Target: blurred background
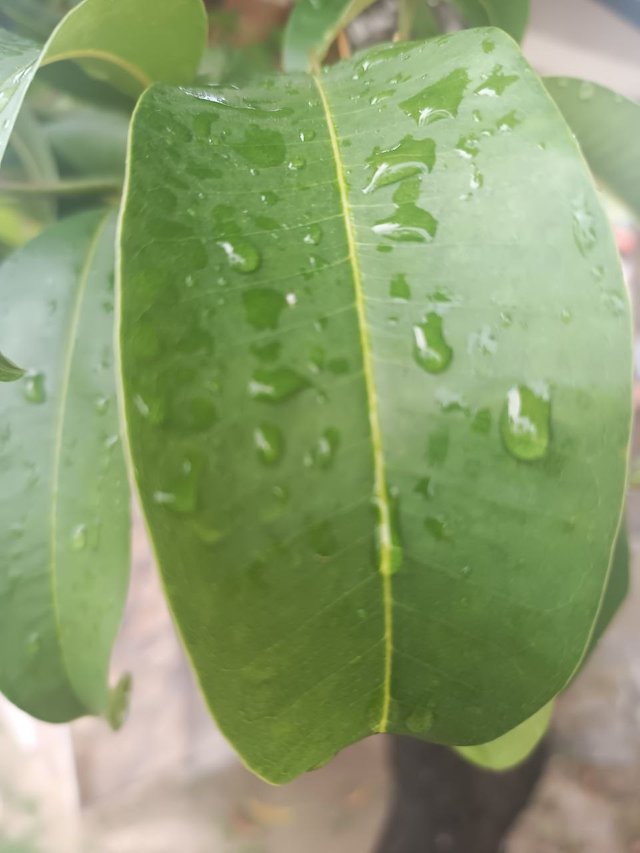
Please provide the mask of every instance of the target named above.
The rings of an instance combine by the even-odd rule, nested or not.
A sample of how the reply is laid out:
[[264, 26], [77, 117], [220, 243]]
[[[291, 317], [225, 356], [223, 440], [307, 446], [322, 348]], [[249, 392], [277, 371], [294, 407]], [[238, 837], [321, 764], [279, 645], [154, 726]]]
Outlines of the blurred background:
[[[367, 853], [374, 850], [388, 810], [392, 783], [385, 737], [374, 737], [343, 752], [326, 767], [282, 788], [269, 787], [243, 768], [206, 713], [171, 623], [142, 524], [137, 516], [133, 536], [133, 570], [128, 606], [113, 658], [113, 678], [131, 671], [134, 685], [128, 721], [116, 734], [101, 720], [85, 719], [64, 727], [37, 723], [0, 698], [0, 853], [301, 853]], [[584, 671], [558, 703], [549, 742], [550, 756], [531, 801], [508, 836], [507, 853], [640, 853], [640, 590], [637, 583], [640, 551], [640, 494], [632, 489], [628, 503], [629, 532], [634, 556], [631, 594]], [[640, 100], [640, 0], [532, 0], [532, 19], [523, 50], [539, 73], [583, 77], [608, 86], [636, 100]], [[288, 5], [287, 0], [231, 0], [211, 4], [212, 42], [203, 71], [203, 79], [229, 79], [272, 67]], [[637, 223], [614, 199], [606, 199], [628, 283], [635, 296], [640, 296], [640, 241]], [[349, 26], [349, 37], [354, 48], [392, 36], [396, 10], [394, 0], [383, 0]], [[126, 134], [126, 121], [112, 125], [109, 132]], [[635, 298], [636, 327], [640, 327], [639, 298]], [[628, 140], [640, 157], [640, 140]], [[640, 375], [640, 348], [637, 344], [636, 371]], [[10, 240], [0, 221], [0, 240]], [[446, 836], [436, 846], [447, 853]], [[5, 202], [0, 194], [0, 220]]]

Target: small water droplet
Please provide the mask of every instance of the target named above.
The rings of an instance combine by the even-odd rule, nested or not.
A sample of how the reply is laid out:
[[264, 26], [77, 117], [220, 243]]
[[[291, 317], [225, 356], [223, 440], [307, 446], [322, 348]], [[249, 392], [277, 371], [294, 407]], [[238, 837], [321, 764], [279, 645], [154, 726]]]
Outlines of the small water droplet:
[[289, 170], [295, 171], [299, 171], [303, 169], [306, 165], [306, 160], [302, 157], [294, 157], [289, 161], [288, 166]]
[[285, 297], [287, 305], [291, 307], [295, 306], [297, 303], [297, 295], [293, 292], [288, 292]]
[[420, 479], [417, 483], [414, 489], [415, 492], [421, 495], [424, 499], [429, 500], [433, 497], [434, 489], [431, 481], [431, 477], [427, 476]]
[[406, 719], [405, 723], [408, 730], [414, 734], [426, 734], [433, 727], [433, 714], [431, 710], [427, 709], [420, 709], [412, 712]]
[[87, 544], [87, 528], [85, 524], [78, 524], [73, 529], [71, 533], [71, 549], [76, 552], [84, 550]]
[[574, 203], [573, 210], [573, 231], [576, 244], [581, 254], [586, 255], [595, 245], [597, 238], [595, 219], [584, 200], [579, 200]]
[[46, 400], [45, 374], [41, 372], [28, 372], [24, 379], [24, 389], [23, 393], [25, 400], [31, 403], [38, 404], [43, 404]]
[[337, 429], [330, 427], [324, 430], [310, 454], [310, 458], [311, 464], [322, 469], [328, 469], [332, 465], [340, 443], [340, 434]]
[[261, 368], [255, 371], [249, 385], [249, 393], [252, 398], [260, 401], [276, 403], [292, 398], [301, 391], [309, 387], [310, 383], [305, 377], [293, 369], [285, 367], [278, 367], [273, 369]]
[[427, 516], [424, 520], [424, 527], [433, 537], [439, 541], [447, 541], [451, 539], [451, 535], [445, 520], [442, 516]]
[[492, 420], [491, 411], [487, 408], [483, 408], [476, 411], [473, 416], [471, 423], [471, 427], [473, 431], [482, 434], [487, 434], [490, 432]]
[[309, 225], [303, 239], [306, 244], [315, 246], [320, 244], [323, 234], [321, 226], [314, 222], [313, 224]]
[[313, 129], [307, 128], [309, 129], [304, 129], [299, 132], [299, 137], [302, 142], [312, 141], [316, 137], [316, 133]]
[[280, 461], [284, 452], [284, 439], [280, 430], [277, 426], [269, 423], [261, 423], [254, 431], [254, 441], [258, 457], [263, 464], [268, 465], [273, 465]]
[[580, 84], [578, 91], [578, 98], [582, 101], [586, 101], [591, 99], [595, 93], [595, 87], [592, 83], [585, 81]]
[[95, 400], [95, 407], [96, 411], [100, 414], [104, 414], [108, 411], [110, 402], [108, 397], [100, 396]]
[[279, 198], [275, 192], [269, 190], [260, 194], [260, 201], [268, 206], [273, 206], [278, 202]]
[[421, 324], [417, 324], [413, 326], [414, 342], [414, 357], [417, 363], [429, 373], [439, 373], [445, 370], [451, 362], [453, 355], [453, 351], [446, 341], [444, 334], [442, 317], [434, 312], [430, 312]]
[[154, 491], [152, 496], [154, 503], [180, 514], [189, 514], [195, 511], [198, 504], [199, 490], [201, 477], [204, 467], [204, 458], [201, 452], [193, 450], [180, 459], [165, 464], [164, 476], [166, 476], [167, 487]]
[[508, 391], [500, 422], [501, 435], [506, 448], [517, 460], [534, 461], [544, 457], [548, 449], [550, 433], [550, 398], [548, 388], [541, 383], [535, 386], [525, 385], [514, 386]]
[[508, 75], [504, 73], [502, 66], [498, 64], [493, 68], [492, 72], [483, 83], [474, 90], [476, 94], [484, 96], [495, 97], [501, 96], [505, 90], [519, 79], [517, 75]]
[[250, 273], [254, 271], [259, 267], [261, 260], [259, 252], [252, 244], [245, 240], [235, 239], [229, 240], [218, 241], [217, 244], [225, 253], [230, 267], [240, 273]]
[[563, 323], [567, 325], [571, 323], [573, 316], [570, 310], [564, 308], [561, 312], [561, 319]]

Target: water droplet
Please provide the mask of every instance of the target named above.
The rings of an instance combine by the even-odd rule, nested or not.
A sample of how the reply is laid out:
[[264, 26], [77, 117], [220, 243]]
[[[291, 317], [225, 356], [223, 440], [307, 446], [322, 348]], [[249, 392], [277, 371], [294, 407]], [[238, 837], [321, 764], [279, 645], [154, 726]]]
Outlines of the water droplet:
[[380, 187], [401, 181], [409, 177], [431, 172], [436, 162], [436, 149], [435, 142], [431, 139], [416, 140], [411, 135], [407, 135], [396, 145], [385, 149], [375, 148], [367, 161], [368, 167], [374, 171], [368, 185], [364, 188], [363, 193], [370, 193]]
[[262, 368], [255, 371], [249, 385], [249, 392], [252, 398], [260, 401], [277, 403], [292, 398], [301, 391], [309, 387], [310, 383], [304, 376], [290, 368], [284, 367], [278, 367], [271, 369]]
[[573, 217], [573, 230], [575, 242], [581, 254], [586, 255], [595, 245], [597, 238], [595, 219], [593, 215], [588, 208], [585, 201], [582, 198], [574, 203], [572, 215]]
[[490, 432], [492, 420], [491, 411], [486, 408], [476, 410], [471, 422], [471, 427], [473, 431], [482, 434], [487, 434]]
[[479, 151], [479, 138], [474, 134], [470, 134], [464, 137], [460, 137], [456, 145], [456, 150], [464, 159], [470, 159], [478, 155]]
[[247, 130], [242, 141], [233, 144], [233, 148], [251, 164], [260, 168], [277, 166], [282, 164], [285, 160], [286, 154], [286, 147], [284, 137], [278, 130], [260, 128], [257, 124], [251, 124]]
[[45, 374], [41, 372], [28, 372], [24, 379], [24, 389], [23, 393], [25, 400], [31, 403], [38, 404], [43, 404], [46, 400]]
[[108, 397], [101, 396], [96, 399], [95, 403], [95, 407], [96, 411], [100, 414], [104, 414], [108, 411], [110, 402]]
[[242, 300], [247, 320], [252, 327], [259, 331], [277, 329], [281, 313], [287, 305], [283, 294], [272, 288], [261, 287], [248, 289], [242, 293]]
[[312, 141], [316, 136], [316, 132], [312, 129], [304, 129], [299, 132], [299, 137], [302, 142]]
[[152, 496], [154, 503], [180, 514], [190, 514], [197, 509], [200, 482], [205, 463], [203, 453], [194, 450], [185, 455], [182, 459], [165, 464], [164, 476], [166, 476], [167, 487], [154, 491]]
[[561, 319], [563, 323], [567, 325], [571, 323], [573, 317], [571, 311], [565, 308], [561, 312]]
[[444, 518], [440, 516], [427, 516], [424, 520], [424, 527], [433, 537], [439, 541], [447, 541], [451, 539], [451, 535]]
[[594, 84], [585, 81], [580, 84], [578, 91], [578, 98], [583, 101], [590, 100], [595, 93], [595, 88]]
[[497, 342], [493, 333], [490, 327], [484, 326], [478, 331], [471, 334], [468, 340], [468, 350], [470, 354], [479, 353], [483, 355], [493, 355], [497, 350]]
[[496, 46], [494, 41], [489, 38], [485, 38], [482, 43], [482, 47], [484, 52], [488, 54], [494, 51]]
[[322, 469], [328, 469], [333, 464], [340, 442], [340, 434], [337, 429], [330, 427], [323, 431], [310, 455], [311, 464]]
[[281, 459], [284, 452], [284, 440], [280, 429], [275, 425], [268, 423], [261, 423], [254, 431], [254, 441], [258, 457], [263, 464], [268, 465], [274, 465]]
[[508, 391], [500, 422], [501, 435], [506, 448], [516, 458], [527, 461], [534, 461], [544, 457], [548, 449], [550, 433], [550, 401], [548, 388], [541, 383], [535, 386], [525, 385], [514, 386]]
[[271, 191], [266, 191], [260, 194], [260, 201], [265, 204], [269, 206], [273, 206], [278, 202], [279, 198], [275, 192]]
[[376, 234], [396, 242], [418, 242], [422, 243], [429, 242], [434, 238], [437, 232], [438, 222], [429, 212], [412, 203], [408, 202], [397, 205], [395, 214], [391, 217], [375, 224], [372, 230]]
[[509, 86], [518, 81], [518, 75], [505, 75], [501, 65], [495, 65], [492, 72], [483, 83], [474, 90], [476, 94], [493, 97], [501, 96]]
[[447, 342], [444, 335], [442, 318], [434, 312], [430, 312], [421, 324], [417, 324], [413, 327], [414, 339], [414, 357], [416, 361], [422, 368], [431, 373], [439, 373], [445, 370], [451, 362], [453, 355], [453, 351]]
[[460, 393], [452, 391], [445, 388], [438, 388], [435, 396], [436, 400], [444, 412], [460, 412], [467, 413], [468, 407]]
[[429, 500], [433, 497], [434, 489], [431, 481], [431, 477], [427, 476], [420, 479], [413, 490], [427, 500]]
[[225, 253], [230, 267], [240, 273], [249, 273], [254, 271], [259, 267], [261, 259], [258, 251], [252, 244], [245, 240], [233, 238], [233, 241], [229, 240], [218, 241], [217, 244]]
[[500, 311], [500, 317], [501, 325], [505, 327], [511, 326], [513, 322], [513, 317], [509, 312], [505, 311]]
[[417, 710], [411, 713], [406, 719], [406, 728], [414, 734], [425, 734], [433, 727], [433, 714], [431, 710], [426, 709], [422, 710]]
[[71, 533], [71, 547], [74, 552], [82, 551], [86, 547], [87, 541], [87, 528], [85, 524], [78, 524], [73, 529]]
[[298, 300], [297, 301], [297, 296], [294, 292], [291, 292], [287, 293], [285, 298], [288, 306], [292, 307], [296, 305]]
[[454, 71], [399, 104], [400, 108], [420, 126], [444, 119], [456, 117], [470, 78], [466, 71], [461, 68]]
[[289, 170], [295, 171], [299, 171], [303, 169], [306, 165], [306, 160], [302, 157], [294, 157], [289, 161], [288, 166]]
[[309, 225], [303, 239], [306, 244], [315, 246], [320, 244], [323, 234], [321, 226], [314, 222], [313, 224]]
[[339, 545], [331, 525], [325, 521], [312, 526], [308, 535], [308, 540], [313, 550], [317, 556], [323, 559], [327, 559], [337, 552]]
[[461, 572], [462, 576], [466, 578], [470, 575], [472, 571], [472, 567], [470, 565], [466, 565], [462, 567]]

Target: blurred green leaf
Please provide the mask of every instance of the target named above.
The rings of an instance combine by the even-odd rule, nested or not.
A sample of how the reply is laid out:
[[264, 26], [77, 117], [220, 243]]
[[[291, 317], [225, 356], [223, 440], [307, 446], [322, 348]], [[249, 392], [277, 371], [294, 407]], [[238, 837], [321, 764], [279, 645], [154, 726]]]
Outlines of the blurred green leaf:
[[425, 39], [438, 35], [440, 30], [438, 22], [432, 9], [425, 0], [400, 0], [397, 29], [399, 39]]
[[120, 177], [124, 171], [129, 121], [127, 116], [121, 113], [86, 107], [73, 110], [43, 125], [43, 133], [67, 173], [81, 175]]
[[298, 0], [291, 13], [285, 30], [283, 48], [283, 67], [285, 71], [304, 71], [321, 62], [338, 34], [343, 29], [358, 15], [372, 4], [375, 0], [319, 0]]
[[640, 217], [640, 159], [638, 155], [638, 141], [640, 137], [640, 105], [602, 86], [578, 79], [559, 77], [546, 77], [544, 83], [575, 135], [594, 174], [610, 191], [624, 202]]
[[0, 381], [5, 382], [15, 381], [23, 376], [25, 372], [24, 370], [16, 365], [0, 352]]
[[455, 747], [456, 752], [470, 762], [488, 770], [497, 771], [505, 770], [516, 765], [525, 760], [541, 741], [547, 731], [555, 702], [551, 701], [532, 716], [510, 731], [493, 741], [483, 744], [472, 746], [461, 746]]
[[107, 683], [109, 654], [124, 602], [128, 578], [129, 512], [126, 471], [120, 445], [113, 365], [113, 253], [115, 216], [99, 211], [68, 218], [48, 229], [5, 262], [0, 269], [0, 341], [29, 370], [23, 378], [2, 390], [2, 425], [0, 429], [0, 547], [5, 567], [0, 583], [0, 689], [18, 706], [40, 719], [57, 722], [88, 713], [104, 713], [110, 704]]
[[564, 687], [582, 658], [596, 621], [624, 498], [631, 409], [632, 342], [629, 304], [612, 235], [589, 171], [569, 129], [512, 40], [499, 30], [469, 30], [422, 43], [379, 46], [316, 74], [264, 78], [247, 87], [152, 87], [138, 104], [131, 134], [127, 189], [121, 224], [120, 351], [128, 437], [139, 490], [170, 601], [207, 701], [222, 728], [252, 768], [270, 781], [284, 782], [372, 732], [390, 731], [452, 744], [493, 741], [538, 711]]
[[447, 0], [457, 8], [469, 26], [474, 27], [494, 26], [502, 29], [511, 35], [516, 41], [521, 41], [525, 33], [529, 17], [530, 7], [530, 0]]

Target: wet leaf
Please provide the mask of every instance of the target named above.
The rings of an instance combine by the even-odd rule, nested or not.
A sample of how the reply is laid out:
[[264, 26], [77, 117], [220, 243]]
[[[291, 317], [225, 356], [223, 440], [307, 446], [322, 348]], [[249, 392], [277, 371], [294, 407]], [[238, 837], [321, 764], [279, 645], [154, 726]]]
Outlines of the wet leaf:
[[72, 217], [48, 229], [6, 261], [0, 270], [0, 291], [3, 309], [0, 321], [0, 340], [28, 370], [21, 380], [1, 389], [2, 421], [0, 428], [0, 545], [4, 566], [0, 582], [0, 689], [13, 702], [32, 715], [55, 723], [85, 714], [105, 712], [109, 704], [107, 685], [109, 653], [123, 606], [128, 576], [129, 522], [128, 487], [119, 436], [112, 353], [114, 216], [101, 211]]
[[640, 105], [600, 85], [577, 79], [553, 77], [546, 77], [544, 83], [574, 133], [595, 176], [615, 195], [623, 201], [640, 217], [640, 166], [638, 162], [636, 141], [640, 138]]
[[377, 47], [318, 74], [269, 77], [246, 89], [153, 87], [141, 99], [134, 123], [122, 230], [121, 355], [127, 427], [137, 480], [169, 598], [207, 701], [221, 727], [252, 769], [279, 783], [323, 762], [346, 744], [382, 730], [453, 744], [491, 742], [533, 715], [565, 686], [583, 657], [597, 617], [623, 501], [630, 418], [631, 334], [629, 308], [612, 235], [585, 163], [568, 128], [511, 39], [497, 30], [470, 30], [419, 44]]

